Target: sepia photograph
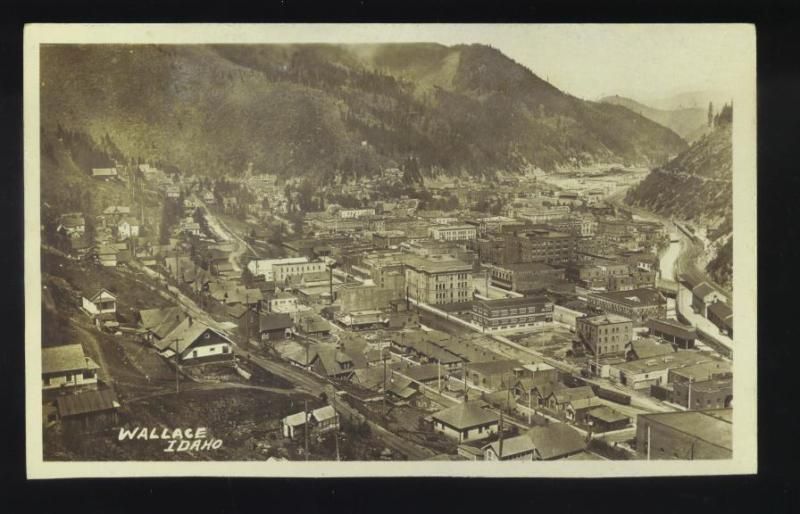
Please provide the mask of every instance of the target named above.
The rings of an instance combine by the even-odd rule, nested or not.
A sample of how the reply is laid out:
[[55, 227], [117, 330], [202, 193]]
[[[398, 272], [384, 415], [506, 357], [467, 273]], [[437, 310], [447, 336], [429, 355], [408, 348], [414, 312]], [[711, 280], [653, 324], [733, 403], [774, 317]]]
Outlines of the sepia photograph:
[[756, 34], [752, 25], [308, 24], [242, 25], [37, 25], [25, 29], [25, 224], [27, 460], [30, 478], [121, 476], [599, 476], [741, 474], [756, 472]]

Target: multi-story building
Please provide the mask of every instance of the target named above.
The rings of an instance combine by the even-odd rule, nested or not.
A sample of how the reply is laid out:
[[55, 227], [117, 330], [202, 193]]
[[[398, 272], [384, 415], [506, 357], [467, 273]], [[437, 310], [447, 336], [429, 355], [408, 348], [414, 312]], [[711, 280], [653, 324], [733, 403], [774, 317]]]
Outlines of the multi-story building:
[[507, 257], [505, 262], [544, 262], [550, 264], [564, 264], [574, 260], [577, 248], [578, 237], [572, 234], [550, 230], [546, 228], [533, 228], [507, 236], [506, 241], [506, 249]]
[[569, 233], [579, 236], [586, 237], [594, 236], [596, 232], [597, 222], [593, 219], [589, 217], [577, 216], [553, 220], [547, 223], [549, 226], [558, 231]]
[[640, 323], [650, 318], [666, 318], [666, 300], [658, 290], [650, 288], [633, 289], [635, 290], [598, 293], [592, 293], [587, 296], [587, 301], [590, 307], [598, 308], [606, 312], [628, 317], [636, 323]]
[[427, 304], [438, 304], [467, 302], [472, 299], [473, 283], [472, 265], [448, 255], [438, 255], [426, 257], [412, 255], [405, 258], [405, 281], [408, 298]]
[[367, 209], [343, 209], [338, 212], [340, 219], [347, 219], [360, 218], [366, 216], [375, 216], [375, 208], [369, 208]]
[[545, 296], [508, 298], [491, 300], [479, 300], [473, 303], [472, 310], [472, 319], [484, 329], [489, 331], [535, 326], [548, 322], [552, 322], [553, 310], [553, 302]]
[[629, 319], [622, 316], [611, 314], [584, 317], [576, 319], [576, 331], [582, 342], [597, 356], [620, 353], [625, 351], [625, 347], [632, 339], [633, 322]]
[[521, 263], [497, 265], [491, 268], [491, 282], [494, 286], [505, 289], [522, 292], [533, 290], [541, 283], [554, 280], [560, 280], [564, 278], [565, 274], [563, 269], [554, 267], [541, 262], [531, 262], [529, 263]]
[[455, 241], [465, 241], [477, 239], [477, 231], [476, 226], [465, 224], [463, 225], [444, 225], [431, 227], [430, 232], [431, 237], [436, 240]]

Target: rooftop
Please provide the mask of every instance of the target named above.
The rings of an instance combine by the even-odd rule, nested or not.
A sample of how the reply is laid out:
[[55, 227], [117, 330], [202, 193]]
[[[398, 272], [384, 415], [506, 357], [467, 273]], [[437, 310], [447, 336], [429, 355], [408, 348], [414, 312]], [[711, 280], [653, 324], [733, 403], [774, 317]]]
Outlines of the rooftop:
[[615, 302], [630, 306], [642, 306], [661, 305], [666, 303], [666, 299], [655, 289], [649, 288], [641, 288], [631, 290], [600, 293], [593, 293], [588, 296], [606, 299]]
[[452, 427], [458, 430], [462, 430], [484, 425], [495, 424], [499, 422], [499, 416], [493, 412], [482, 407], [478, 403], [472, 402], [460, 404], [437, 412], [432, 415], [433, 419]]
[[101, 390], [88, 391], [75, 394], [58, 397], [56, 401], [59, 414], [62, 417], [66, 417], [108, 410], [120, 407], [118, 399], [115, 393], [112, 389], [103, 389]]
[[92, 369], [98, 369], [99, 367], [93, 360], [85, 355], [82, 345], [78, 343], [66, 345], [42, 348], [42, 373], [54, 373], [79, 370]]
[[491, 449], [500, 457], [510, 457], [529, 452], [533, 452], [535, 447], [530, 437], [526, 435], [520, 435], [503, 440], [502, 449], [502, 456], [500, 450], [500, 441], [498, 440], [483, 447], [484, 451]]
[[585, 323], [596, 326], [621, 323], [632, 322], [629, 318], [622, 316], [614, 314], [602, 314], [600, 315], [590, 316], [579, 318], [581, 323]]
[[542, 459], [546, 460], [555, 459], [583, 451], [586, 446], [583, 436], [565, 423], [551, 423], [547, 425], [534, 427], [525, 434], [532, 440], [532, 441]]
[[[639, 420], [643, 418], [650, 421], [694, 437], [716, 446], [732, 450], [732, 409], [715, 409], [699, 411], [687, 411], [639, 415]], [[638, 420], [637, 424], [642, 422]]]

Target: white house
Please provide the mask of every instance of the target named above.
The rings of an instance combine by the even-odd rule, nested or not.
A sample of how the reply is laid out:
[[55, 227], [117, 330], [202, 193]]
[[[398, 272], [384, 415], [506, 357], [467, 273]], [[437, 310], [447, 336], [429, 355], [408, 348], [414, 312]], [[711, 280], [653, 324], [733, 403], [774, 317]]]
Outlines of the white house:
[[117, 297], [105, 289], [102, 289], [89, 298], [83, 297], [82, 300], [82, 305], [83, 309], [93, 316], [101, 314], [116, 313], [117, 303]]
[[135, 218], [127, 217], [119, 221], [116, 226], [118, 240], [126, 240], [132, 237], [139, 237], [139, 223]]
[[160, 340], [153, 343], [165, 358], [171, 358], [178, 354], [178, 361], [183, 362], [192, 361], [203, 358], [209, 359], [228, 360], [233, 360], [233, 342], [224, 334], [200, 322], [194, 320], [190, 317], [186, 317], [173, 330]]
[[42, 385], [44, 390], [84, 386], [97, 386], [97, 371], [99, 367], [92, 359], [85, 355], [81, 343], [51, 347], [42, 348]]
[[281, 427], [283, 436], [287, 438], [294, 439], [296, 436], [301, 435], [307, 420], [311, 432], [322, 433], [338, 428], [339, 422], [339, 418], [334, 408], [330, 404], [323, 407], [307, 412], [300, 412], [287, 416], [281, 420]]
[[475, 402], [468, 402], [459, 404], [435, 413], [432, 416], [434, 430], [460, 442], [484, 439], [498, 432], [499, 416], [493, 412], [484, 408]]

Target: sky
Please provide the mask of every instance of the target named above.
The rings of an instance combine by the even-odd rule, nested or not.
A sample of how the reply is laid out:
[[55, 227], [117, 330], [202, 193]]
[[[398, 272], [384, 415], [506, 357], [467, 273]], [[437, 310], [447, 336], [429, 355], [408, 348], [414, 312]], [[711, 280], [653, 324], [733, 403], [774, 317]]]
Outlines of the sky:
[[648, 102], [685, 92], [713, 90], [727, 93], [741, 76], [742, 70], [737, 58], [753, 44], [754, 34], [747, 25], [708, 25], [694, 24], [622, 25], [571, 24], [535, 25], [514, 24], [488, 25], [443, 25], [395, 24], [380, 26], [361, 25], [349, 26], [327, 26], [307, 28], [285, 25], [264, 29], [264, 37], [273, 41], [367, 43], [390, 42], [436, 42], [448, 45], [467, 43], [483, 43], [493, 46], [564, 91], [585, 99], [594, 100], [603, 96], [617, 94]]
[[79, 27], [43, 25], [41, 31], [59, 42], [80, 42], [223, 43], [366, 43], [435, 42], [447, 45], [481, 43], [493, 46], [565, 92], [587, 100], [596, 100], [604, 96], [617, 94], [653, 105], [660, 99], [681, 93], [700, 91], [721, 91], [727, 100], [745, 77], [752, 78], [754, 65], [755, 31], [752, 26], [741, 24], [559, 24], [540, 25], [518, 24], [293, 24], [251, 25], [211, 24], [163, 25], [84, 25]]

